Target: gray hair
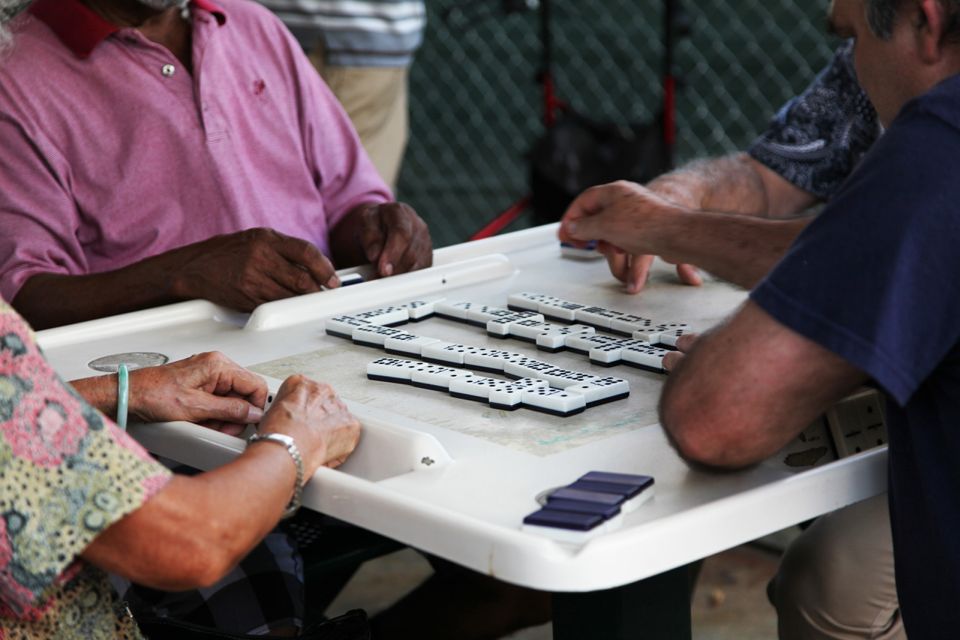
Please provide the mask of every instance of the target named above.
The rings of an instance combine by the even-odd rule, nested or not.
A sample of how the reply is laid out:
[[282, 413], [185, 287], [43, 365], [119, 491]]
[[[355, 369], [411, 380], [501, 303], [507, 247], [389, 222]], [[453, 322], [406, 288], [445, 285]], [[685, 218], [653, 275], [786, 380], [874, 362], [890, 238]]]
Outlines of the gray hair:
[[[886, 40], [891, 38], [898, 11], [905, 0], [866, 0], [867, 21], [870, 28], [877, 37]], [[960, 40], [960, 0], [938, 0], [947, 13], [947, 19], [945, 27], [945, 34], [948, 39], [954, 41]]]

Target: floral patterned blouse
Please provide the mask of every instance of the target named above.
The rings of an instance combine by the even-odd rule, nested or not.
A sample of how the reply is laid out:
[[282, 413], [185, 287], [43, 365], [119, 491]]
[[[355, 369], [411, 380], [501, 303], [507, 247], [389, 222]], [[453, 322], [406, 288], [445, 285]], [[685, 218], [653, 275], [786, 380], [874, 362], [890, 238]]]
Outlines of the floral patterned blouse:
[[142, 638], [140, 631], [111, 588], [106, 574], [78, 557], [101, 531], [135, 510], [166, 485], [171, 473], [151, 458], [136, 442], [83, 400], [70, 386], [64, 383], [43, 358], [26, 323], [0, 299], [0, 640], [19, 638], [99, 640], [109, 638]]

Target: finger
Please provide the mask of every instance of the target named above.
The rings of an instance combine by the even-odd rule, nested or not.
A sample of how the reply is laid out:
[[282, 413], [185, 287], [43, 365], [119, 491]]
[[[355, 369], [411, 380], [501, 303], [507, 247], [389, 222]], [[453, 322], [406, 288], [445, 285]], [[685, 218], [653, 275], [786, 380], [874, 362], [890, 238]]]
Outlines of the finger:
[[649, 276], [649, 272], [655, 256], [649, 255], [635, 255], [630, 258], [628, 271], [625, 280], [627, 292], [633, 294], [639, 293], [645, 285]]
[[201, 391], [197, 391], [198, 396], [194, 398], [193, 407], [193, 422], [215, 420], [230, 424], [243, 425], [260, 422], [263, 416], [263, 409], [241, 398], [209, 394]]
[[670, 352], [664, 356], [662, 363], [664, 369], [669, 372], [675, 370], [682, 361], [685, 356], [679, 352]]
[[700, 286], [702, 283], [702, 278], [695, 266], [687, 264], [679, 264], [676, 266], [678, 277], [682, 283], [693, 286]]
[[215, 352], [208, 354], [201, 354], [201, 357], [206, 357], [206, 365], [210, 371], [208, 375], [216, 377], [215, 394], [225, 396], [235, 396], [246, 400], [257, 407], [264, 407], [268, 393], [268, 388], [262, 377], [240, 366], [221, 353]]
[[628, 268], [628, 255], [618, 252], [604, 252], [611, 274], [618, 280], [625, 283], [627, 282]]
[[588, 241], [594, 238], [583, 237], [580, 231], [582, 222], [587, 218], [598, 214], [606, 207], [610, 197], [611, 188], [608, 184], [589, 188], [575, 198], [562, 217], [558, 235], [561, 241], [576, 243], [582, 241]]
[[699, 335], [695, 333], [687, 333], [679, 337], [676, 342], [676, 348], [683, 353], [687, 353], [692, 349], [699, 337]]
[[378, 273], [383, 276], [389, 276], [396, 272], [396, 268], [409, 247], [413, 238], [412, 220], [406, 209], [401, 205], [393, 203], [388, 205], [381, 205], [380, 210], [381, 227], [386, 235], [386, 239], [381, 253], [378, 258], [377, 265]]
[[432, 266], [433, 255], [432, 240], [431, 241], [429, 230], [425, 223], [415, 221], [413, 228], [413, 239], [395, 271], [395, 273], [414, 271]]
[[313, 244], [304, 240], [278, 234], [277, 240], [274, 245], [278, 254], [298, 270], [287, 272], [291, 274], [290, 281], [280, 280], [282, 284], [302, 294], [320, 290], [320, 287], [335, 288], [340, 284], [333, 265], [327, 257]]
[[381, 218], [378, 206], [372, 205], [362, 210], [360, 239], [362, 248], [367, 259], [371, 264], [376, 264], [383, 251], [386, 240], [386, 231], [382, 224]]

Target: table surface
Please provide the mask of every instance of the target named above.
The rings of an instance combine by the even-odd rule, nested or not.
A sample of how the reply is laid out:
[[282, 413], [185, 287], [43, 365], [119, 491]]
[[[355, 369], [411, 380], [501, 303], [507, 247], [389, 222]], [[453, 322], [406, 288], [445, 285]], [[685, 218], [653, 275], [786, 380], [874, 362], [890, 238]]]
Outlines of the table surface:
[[[483, 330], [436, 317], [404, 327], [414, 333], [467, 344], [519, 351], [576, 370], [623, 377], [631, 383], [631, 396], [565, 419], [525, 410], [506, 412], [430, 390], [366, 380], [365, 366], [383, 353], [324, 334], [324, 318], [432, 296], [505, 307], [509, 293], [531, 290], [705, 330], [745, 300], [745, 292], [713, 280], [700, 287], [681, 286], [668, 265], [658, 264], [647, 287], [638, 297], [625, 295], [611, 277], [603, 260], [585, 261], [561, 257], [554, 224], [493, 238], [437, 250], [433, 269], [264, 305], [247, 316], [199, 300], [40, 332], [37, 336], [49, 360], [68, 380], [95, 374], [87, 364], [102, 356], [124, 352], [160, 352], [175, 360], [201, 351], [218, 350], [267, 377], [273, 390], [287, 374], [299, 372], [333, 383], [365, 427], [360, 446], [341, 470], [320, 469], [305, 490], [304, 505], [509, 582], [550, 591], [595, 591], [641, 580], [886, 490], [886, 448], [875, 450], [805, 471], [792, 470], [775, 457], [741, 473], [719, 474], [692, 470], [673, 452], [657, 422], [656, 403], [664, 376], [627, 367], [599, 368], [573, 353], [545, 354], [526, 342], [488, 338]], [[519, 529], [522, 517], [537, 509], [536, 495], [571, 482], [590, 469], [652, 475], [657, 480], [653, 499], [625, 517], [621, 527], [580, 544], [564, 543]], [[154, 452], [204, 469], [222, 464], [243, 449], [243, 440], [185, 423], [134, 425], [130, 431]]]

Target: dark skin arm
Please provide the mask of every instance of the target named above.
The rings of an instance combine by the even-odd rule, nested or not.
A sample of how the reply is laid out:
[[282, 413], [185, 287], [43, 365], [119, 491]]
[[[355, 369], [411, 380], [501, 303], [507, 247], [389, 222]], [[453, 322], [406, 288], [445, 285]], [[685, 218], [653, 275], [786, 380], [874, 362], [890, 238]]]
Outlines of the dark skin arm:
[[829, 407], [865, 382], [868, 376], [842, 358], [780, 324], [753, 302], [748, 301], [730, 320], [698, 339], [691, 348], [690, 339], [678, 346], [690, 350], [686, 357], [674, 356], [665, 364], [671, 371], [660, 400], [660, 421], [681, 456], [691, 462], [721, 469], [735, 469], [756, 463], [776, 453]]
[[312, 243], [261, 228], [215, 237], [167, 252], [110, 272], [78, 276], [39, 274], [28, 279], [14, 298], [13, 305], [37, 329], [68, 324], [189, 299], [203, 298], [239, 311], [251, 311], [261, 303], [339, 286], [332, 264]]
[[355, 208], [330, 232], [331, 250], [337, 264], [348, 266], [369, 263], [373, 265], [378, 275], [382, 277], [413, 271], [432, 266], [432, 243], [427, 226], [411, 207], [403, 203], [394, 202], [379, 205], [365, 204]]

